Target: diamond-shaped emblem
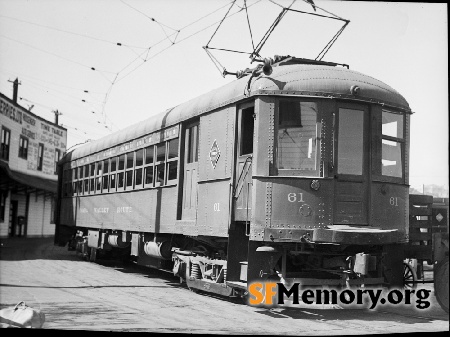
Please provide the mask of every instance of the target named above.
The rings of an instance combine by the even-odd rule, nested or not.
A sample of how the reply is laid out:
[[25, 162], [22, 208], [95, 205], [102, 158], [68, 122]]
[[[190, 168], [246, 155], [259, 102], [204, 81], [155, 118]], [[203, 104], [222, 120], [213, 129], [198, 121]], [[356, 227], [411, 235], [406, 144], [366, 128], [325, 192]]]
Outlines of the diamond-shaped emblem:
[[436, 218], [438, 221], [438, 222], [442, 221], [443, 217], [444, 218], [442, 214], [440, 213], [438, 214], [437, 214]]
[[215, 169], [216, 166], [220, 156], [220, 150], [219, 148], [216, 140], [215, 139], [210, 150], [209, 155], [211, 163], [214, 169]]

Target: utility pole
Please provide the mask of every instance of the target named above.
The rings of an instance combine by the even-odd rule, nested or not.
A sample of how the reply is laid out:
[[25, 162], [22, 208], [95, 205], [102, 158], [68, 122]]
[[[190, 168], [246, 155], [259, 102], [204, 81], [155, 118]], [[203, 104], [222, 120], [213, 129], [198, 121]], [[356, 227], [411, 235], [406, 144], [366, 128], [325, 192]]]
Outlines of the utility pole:
[[18, 86], [21, 85], [21, 81], [20, 83], [17, 77], [14, 81], [9, 80], [7, 81], [13, 83], [13, 102], [16, 103], [17, 103], [18, 91]]
[[59, 115], [62, 115], [62, 113], [61, 113], [57, 110], [53, 110], [55, 111], [51, 111], [55, 114], [55, 124], [58, 125], [58, 124], [59, 118], [58, 120]]

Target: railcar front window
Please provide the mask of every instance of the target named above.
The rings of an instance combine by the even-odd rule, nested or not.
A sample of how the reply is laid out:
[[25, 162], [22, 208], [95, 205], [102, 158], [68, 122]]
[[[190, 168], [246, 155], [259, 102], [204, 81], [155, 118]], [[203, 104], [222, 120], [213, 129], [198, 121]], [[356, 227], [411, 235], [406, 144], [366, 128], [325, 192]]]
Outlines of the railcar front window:
[[381, 172], [383, 176], [387, 176], [399, 178], [403, 178], [403, 169], [402, 158], [404, 139], [404, 116], [387, 110], [382, 110], [382, 135], [381, 158]]
[[320, 136], [321, 130], [320, 123], [317, 122], [318, 110], [317, 103], [313, 102], [288, 101], [282, 100], [279, 103], [278, 138], [277, 161], [278, 171], [280, 175], [287, 174], [300, 174], [310, 176], [319, 176], [320, 147]]
[[338, 174], [362, 175], [363, 171], [363, 129], [364, 115], [363, 111], [359, 110], [341, 108], [339, 109], [338, 136]]

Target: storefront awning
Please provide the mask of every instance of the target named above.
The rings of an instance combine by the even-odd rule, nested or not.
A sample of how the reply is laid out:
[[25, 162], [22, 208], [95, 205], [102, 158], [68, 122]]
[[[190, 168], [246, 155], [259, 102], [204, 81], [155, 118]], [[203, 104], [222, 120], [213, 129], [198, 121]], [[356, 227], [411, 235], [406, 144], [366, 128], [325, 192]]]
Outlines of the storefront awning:
[[0, 189], [16, 189], [17, 191], [36, 192], [56, 194], [57, 192], [57, 181], [34, 176], [13, 170], [9, 168], [8, 164], [0, 160]]

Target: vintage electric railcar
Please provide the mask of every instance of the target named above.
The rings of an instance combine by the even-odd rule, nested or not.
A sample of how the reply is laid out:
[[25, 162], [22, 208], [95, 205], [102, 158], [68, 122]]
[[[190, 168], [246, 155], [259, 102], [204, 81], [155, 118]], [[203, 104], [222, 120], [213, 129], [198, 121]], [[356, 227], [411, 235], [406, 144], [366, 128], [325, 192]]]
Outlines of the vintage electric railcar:
[[67, 235], [77, 231], [81, 235], [78, 249], [94, 259], [97, 252], [107, 253], [124, 252], [139, 264], [172, 271], [192, 288], [229, 296], [244, 295], [249, 282], [281, 278], [308, 286], [321, 285], [337, 286], [374, 285], [401, 286], [403, 279], [403, 244], [408, 241], [408, 168], [410, 108], [406, 100], [395, 90], [380, 81], [337, 64], [286, 57], [262, 68], [258, 67], [225, 86], [122, 130], [73, 150], [60, 161], [58, 209], [55, 241], [67, 242]]

